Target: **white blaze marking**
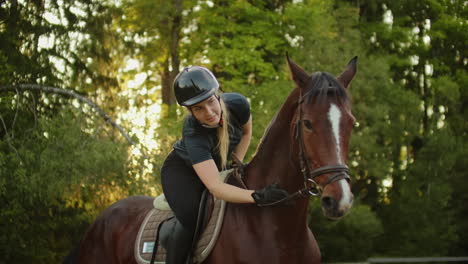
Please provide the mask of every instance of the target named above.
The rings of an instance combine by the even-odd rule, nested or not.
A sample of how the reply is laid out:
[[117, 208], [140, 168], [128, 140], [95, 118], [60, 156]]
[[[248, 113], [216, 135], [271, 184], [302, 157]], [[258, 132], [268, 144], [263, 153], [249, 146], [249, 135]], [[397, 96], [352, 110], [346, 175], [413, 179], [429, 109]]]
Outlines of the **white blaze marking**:
[[339, 202], [339, 207], [341, 210], [348, 211], [352, 204], [351, 202], [352, 200], [351, 198], [352, 196], [349, 184], [348, 183], [345, 179], [341, 179], [339, 182], [341, 186], [342, 192], [342, 197], [340, 201]]
[[[341, 152], [340, 137], [340, 129], [341, 113], [339, 109], [335, 104], [331, 104], [328, 114], [328, 117], [331, 124], [333, 134], [335, 139], [338, 164], [342, 164]], [[342, 190], [342, 197], [339, 203], [339, 208], [342, 210], [348, 210], [351, 206], [351, 191], [349, 185], [345, 179], [341, 179], [339, 182]]]
[[341, 113], [339, 109], [335, 104], [331, 104], [330, 107], [328, 114], [328, 117], [330, 121], [332, 127], [332, 131], [335, 138], [336, 147], [338, 162], [340, 164], [342, 164], [341, 156], [340, 141], [340, 129], [339, 131], [341, 117]]

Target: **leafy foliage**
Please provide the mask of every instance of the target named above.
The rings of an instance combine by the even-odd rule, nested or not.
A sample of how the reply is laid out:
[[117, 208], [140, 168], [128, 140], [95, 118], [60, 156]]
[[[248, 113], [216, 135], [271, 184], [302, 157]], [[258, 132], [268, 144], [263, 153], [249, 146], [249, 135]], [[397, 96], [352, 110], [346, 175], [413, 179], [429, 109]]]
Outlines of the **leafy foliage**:
[[362, 17], [362, 33], [367, 36], [370, 48], [373, 54], [385, 54], [389, 58], [388, 62], [394, 93], [379, 100], [379, 102], [390, 100], [395, 107], [391, 110], [388, 120], [388, 126], [379, 130], [388, 133], [378, 145], [387, 145], [392, 155], [388, 157], [391, 165], [384, 180], [391, 184], [380, 191], [384, 198], [382, 203], [375, 197], [370, 199], [375, 207], [384, 224], [385, 233], [382, 237], [380, 255], [439, 256], [451, 254], [466, 255], [466, 250], [460, 250], [465, 241], [461, 238], [457, 229], [465, 225], [459, 216], [461, 199], [466, 202], [466, 197], [456, 195], [466, 188], [462, 185], [454, 185], [461, 171], [453, 167], [464, 154], [463, 147], [466, 135], [466, 116], [460, 106], [466, 105], [466, 97], [460, 87], [466, 77], [466, 55], [460, 47], [466, 38], [465, 24], [466, 10], [461, 1], [380, 1], [379, 5], [373, 1], [364, 1], [360, 4]]
[[[429, 256], [437, 256], [451, 254], [453, 242], [457, 241], [460, 233], [457, 226], [453, 208], [450, 204], [451, 196], [446, 194], [453, 193], [454, 186], [450, 183], [453, 176], [457, 177], [457, 173], [454, 169], [455, 162], [461, 153], [457, 149], [457, 139], [445, 131], [441, 131], [431, 137], [430, 141], [418, 153], [418, 161], [405, 174], [405, 184], [398, 189], [399, 193], [390, 198], [393, 202], [384, 210], [384, 216], [381, 220], [386, 223], [387, 241], [385, 251], [390, 253], [411, 256], [417, 255], [423, 252]], [[422, 179], [415, 175], [422, 175]]]
[[2, 106], [2, 141], [0, 141], [0, 198], [2, 202], [1, 221], [2, 230], [0, 239], [3, 261], [10, 262], [27, 262], [44, 263], [59, 262], [63, 255], [82, 234], [83, 230], [96, 214], [117, 198], [128, 195], [129, 186], [136, 184], [129, 181], [126, 172], [127, 161], [126, 144], [117, 140], [111, 140], [103, 131], [95, 130], [99, 125], [83, 115], [77, 115], [68, 109], [60, 110], [54, 117], [36, 116], [22, 103], [14, 112]]
[[347, 261], [362, 261], [367, 259], [375, 251], [378, 239], [383, 232], [383, 227], [381, 221], [375, 213], [371, 211], [370, 207], [365, 205], [354, 205], [351, 213], [339, 221], [331, 221], [327, 219], [322, 215], [319, 203], [312, 203], [310, 207], [311, 215], [309, 221], [309, 225], [313, 231], [316, 238], [319, 242], [319, 246], [322, 252], [322, 257], [325, 262], [330, 260], [346, 262]]

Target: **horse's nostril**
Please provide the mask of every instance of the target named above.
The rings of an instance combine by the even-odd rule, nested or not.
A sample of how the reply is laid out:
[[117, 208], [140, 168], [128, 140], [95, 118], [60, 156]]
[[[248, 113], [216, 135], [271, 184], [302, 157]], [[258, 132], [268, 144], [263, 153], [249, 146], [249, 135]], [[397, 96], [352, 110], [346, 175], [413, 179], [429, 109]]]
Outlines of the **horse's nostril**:
[[331, 197], [327, 197], [329, 196], [325, 197], [324, 197], [321, 199], [322, 203], [322, 207], [325, 209], [330, 209], [335, 207], [336, 205], [336, 200]]

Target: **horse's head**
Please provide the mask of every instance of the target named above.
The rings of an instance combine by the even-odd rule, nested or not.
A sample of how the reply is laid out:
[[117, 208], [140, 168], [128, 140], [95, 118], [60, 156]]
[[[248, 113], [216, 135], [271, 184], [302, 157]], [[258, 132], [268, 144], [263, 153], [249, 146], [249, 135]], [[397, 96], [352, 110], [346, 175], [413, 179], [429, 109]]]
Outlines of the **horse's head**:
[[288, 62], [292, 77], [297, 86], [298, 92], [297, 110], [291, 126], [291, 133], [294, 138], [293, 142], [297, 143], [298, 160], [305, 182], [311, 194], [321, 194], [321, 202], [324, 215], [331, 219], [337, 219], [345, 215], [352, 206], [353, 195], [350, 189], [350, 180], [346, 164], [349, 140], [355, 120], [351, 112], [350, 103], [348, 98], [347, 89], [356, 72], [357, 57], [353, 58], [349, 63], [346, 70], [336, 78], [329, 73], [319, 72], [310, 75], [288, 58]]

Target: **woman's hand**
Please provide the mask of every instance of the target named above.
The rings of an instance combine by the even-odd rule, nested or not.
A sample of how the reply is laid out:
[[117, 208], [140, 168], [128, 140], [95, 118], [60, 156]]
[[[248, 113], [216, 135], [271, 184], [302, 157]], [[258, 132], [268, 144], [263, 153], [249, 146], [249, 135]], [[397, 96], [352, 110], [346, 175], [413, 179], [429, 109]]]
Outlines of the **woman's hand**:
[[260, 190], [258, 190], [253, 193], [252, 194], [253, 199], [254, 197], [255, 203], [259, 206], [266, 206], [279, 204], [285, 201], [289, 194], [288, 192], [281, 188], [280, 188], [278, 184], [272, 184]]

